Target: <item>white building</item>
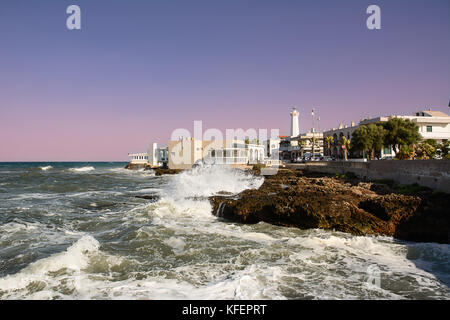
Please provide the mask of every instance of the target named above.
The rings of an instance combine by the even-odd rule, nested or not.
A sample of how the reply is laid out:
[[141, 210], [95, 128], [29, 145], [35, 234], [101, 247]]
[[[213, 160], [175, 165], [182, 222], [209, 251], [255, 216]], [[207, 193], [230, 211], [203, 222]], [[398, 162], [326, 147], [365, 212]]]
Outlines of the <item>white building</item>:
[[291, 113], [290, 112], [291, 118], [291, 137], [295, 137], [299, 135], [299, 118], [298, 120], [299, 113], [295, 107], [294, 107]]
[[428, 111], [423, 111], [417, 112], [412, 116], [398, 116], [405, 119], [409, 119], [417, 124], [419, 128], [419, 132], [424, 140], [431, 139], [435, 140], [440, 143], [446, 140], [450, 140], [450, 116], [440, 111], [426, 110]]
[[280, 141], [282, 141], [278, 138], [279, 139], [269, 139], [263, 143], [265, 143], [266, 152], [266, 156], [270, 158], [271, 157], [276, 153], [278, 154], [280, 147]]
[[170, 169], [190, 169], [193, 165], [201, 163], [236, 166], [243, 166], [266, 162], [265, 151], [264, 145], [260, 144], [253, 144], [238, 140], [234, 140], [230, 141], [224, 140], [219, 141], [215, 140], [210, 141], [198, 140], [191, 138], [181, 138], [177, 141], [169, 141], [169, 159], [168, 163]]
[[313, 157], [315, 158], [319, 158], [323, 156], [323, 133], [319, 132], [315, 132], [312, 128], [311, 132], [305, 133], [291, 139], [294, 141], [297, 141], [298, 149], [294, 151], [291, 155], [291, 159], [297, 159], [300, 157], [304, 157], [309, 158]]
[[319, 132], [315, 132], [312, 128], [310, 132], [304, 133], [299, 135], [295, 137], [288, 137], [283, 139], [280, 143], [280, 147], [279, 151], [283, 160], [297, 160], [302, 157], [309, 158], [313, 157], [315, 158], [319, 158], [323, 156], [323, 134]]
[[[412, 116], [404, 115], [397, 115], [383, 116], [361, 120], [356, 126], [353, 121], [350, 126], [348, 126], [341, 123], [338, 128], [334, 128], [324, 132], [324, 138], [328, 136], [332, 136], [334, 140], [329, 149], [326, 140], [324, 143], [326, 155], [330, 154], [339, 158], [343, 158], [343, 152], [341, 146], [341, 138], [344, 136], [351, 141], [352, 133], [360, 126], [372, 123], [385, 122], [394, 117], [405, 119], [407, 119], [417, 124], [423, 140], [433, 139], [439, 142], [450, 140], [450, 116], [442, 112], [438, 111], [427, 110], [425, 111], [415, 112]], [[396, 156], [390, 145], [382, 149], [380, 154], [381, 158]]]
[[148, 154], [146, 153], [132, 153], [127, 155], [130, 157], [130, 163], [133, 164], [140, 164], [144, 165], [148, 164]]
[[147, 153], [137, 153], [127, 154], [130, 158], [130, 164], [149, 165], [152, 167], [160, 167], [168, 163], [168, 147], [158, 148], [156, 143], [152, 143], [152, 144], [147, 151]]
[[157, 147], [157, 143], [152, 143], [147, 152], [150, 166], [154, 166], [157, 167], [162, 166], [166, 163], [167, 165], [168, 159], [168, 147], [159, 148]]

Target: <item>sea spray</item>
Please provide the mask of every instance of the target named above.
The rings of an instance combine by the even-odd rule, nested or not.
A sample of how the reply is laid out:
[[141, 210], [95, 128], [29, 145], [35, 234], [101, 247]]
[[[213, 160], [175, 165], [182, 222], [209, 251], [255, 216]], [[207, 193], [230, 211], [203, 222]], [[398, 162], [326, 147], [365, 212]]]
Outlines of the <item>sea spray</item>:
[[247, 189], [258, 188], [262, 185], [264, 178], [255, 176], [250, 173], [243, 170], [213, 165], [204, 165], [192, 169], [172, 176], [167, 177], [168, 181], [164, 188], [160, 192], [160, 200], [150, 206], [154, 223], [160, 223], [166, 226], [183, 223], [183, 219], [195, 217], [199, 221], [215, 221], [216, 219], [212, 214], [212, 206], [207, 198], [220, 192], [226, 192], [235, 194]]
[[243, 170], [215, 165], [205, 165], [196, 167], [192, 169], [173, 176], [169, 182], [165, 191], [165, 195], [171, 196], [176, 198], [199, 197], [208, 197], [216, 194], [222, 191], [233, 193], [238, 193], [248, 189], [258, 188], [262, 185], [264, 178], [255, 176]]

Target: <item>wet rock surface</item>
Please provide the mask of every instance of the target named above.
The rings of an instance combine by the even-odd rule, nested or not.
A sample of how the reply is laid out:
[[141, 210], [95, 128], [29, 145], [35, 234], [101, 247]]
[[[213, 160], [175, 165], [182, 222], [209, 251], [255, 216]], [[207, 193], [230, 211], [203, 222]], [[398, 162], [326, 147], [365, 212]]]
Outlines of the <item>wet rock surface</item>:
[[262, 221], [282, 226], [297, 227], [302, 229], [317, 228], [335, 230], [350, 233], [356, 235], [382, 235], [393, 236], [400, 239], [415, 241], [449, 243], [449, 233], [450, 195], [431, 191], [422, 191], [412, 195], [397, 194], [394, 188], [386, 184], [380, 183], [363, 182], [356, 179], [344, 179], [322, 174], [305, 173], [299, 170], [280, 169], [276, 175], [265, 177], [265, 181], [259, 189], [246, 190], [237, 195], [230, 196], [224, 194], [210, 197], [214, 214], [228, 220], [244, 223], [256, 223]]
[[165, 174], [177, 174], [183, 171], [184, 170], [178, 169], [174, 169], [164, 168], [160, 167], [154, 168], [147, 164], [136, 164], [128, 163], [125, 167], [125, 169], [134, 170], [143, 170], [148, 171], [146, 170], [151, 170], [155, 172], [155, 175], [159, 176]]

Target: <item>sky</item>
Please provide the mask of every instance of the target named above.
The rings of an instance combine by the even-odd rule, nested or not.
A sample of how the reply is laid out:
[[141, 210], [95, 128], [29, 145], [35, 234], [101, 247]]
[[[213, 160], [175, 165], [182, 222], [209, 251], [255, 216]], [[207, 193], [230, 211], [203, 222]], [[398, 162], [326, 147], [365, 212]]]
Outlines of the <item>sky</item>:
[[[410, 114], [424, 108], [450, 113], [450, 0], [392, 0], [386, 1], [366, 0], [207, 0], [70, 0], [2, 0], [0, 6], [0, 161], [126, 161], [128, 153], [145, 151], [152, 141], [164, 146], [176, 128], [185, 128], [193, 132], [193, 120], [202, 120], [204, 129], [279, 129], [281, 134], [289, 134], [291, 107], [296, 106], [300, 113], [300, 132], [307, 132], [312, 126], [311, 109], [315, 108], [320, 120], [316, 129], [328, 129], [369, 117], [394, 114]], [[81, 30], [69, 30], [66, 26], [66, 7], [76, 3], [81, 9]], [[381, 10], [381, 30], [369, 30], [366, 26], [367, 6], [377, 4]]]

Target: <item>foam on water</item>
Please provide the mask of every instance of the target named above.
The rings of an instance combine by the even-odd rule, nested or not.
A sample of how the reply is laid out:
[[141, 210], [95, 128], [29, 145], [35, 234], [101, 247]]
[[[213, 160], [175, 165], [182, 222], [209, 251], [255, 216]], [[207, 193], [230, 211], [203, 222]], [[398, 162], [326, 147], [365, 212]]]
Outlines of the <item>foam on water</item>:
[[53, 167], [51, 166], [42, 166], [40, 167], [42, 171], [47, 171], [51, 169], [53, 169]]
[[114, 173], [121, 174], [129, 176], [137, 175], [146, 176], [155, 176], [155, 174], [154, 170], [144, 170], [143, 168], [141, 169], [133, 170], [127, 169], [120, 167], [122, 168], [113, 168], [109, 169], [109, 171]]
[[209, 197], [222, 191], [234, 193], [238, 193], [246, 189], [259, 188], [265, 180], [261, 177], [256, 177], [242, 170], [228, 168], [221, 166], [206, 165], [197, 167], [191, 170], [172, 176], [166, 188], [165, 194], [176, 199], [191, 197]]
[[[264, 180], [242, 171], [218, 167], [200, 167], [177, 175], [159, 177], [145, 176], [140, 173], [119, 170], [97, 169], [95, 175], [81, 175], [77, 177], [92, 184], [83, 189], [62, 194], [52, 193], [60, 202], [45, 202], [34, 194], [31, 209], [23, 212], [22, 220], [15, 217], [0, 224], [0, 258], [9, 259], [11, 266], [19, 260], [21, 268], [12, 267], [0, 279], [0, 299], [299, 299], [413, 299], [422, 298], [449, 299], [449, 267], [450, 255], [448, 245], [399, 241], [386, 237], [358, 237], [343, 233], [320, 230], [303, 230], [279, 227], [263, 223], [248, 225], [225, 222], [212, 215], [208, 197], [222, 191], [237, 193], [249, 188], [258, 188]], [[368, 282], [368, 270], [375, 267], [380, 271], [381, 286], [377, 287]], [[159, 195], [159, 201], [146, 203], [134, 196], [139, 193]], [[54, 207], [55, 217], [47, 217], [45, 213], [49, 203]], [[71, 176], [67, 169], [53, 174]], [[103, 201], [116, 206], [102, 208]], [[22, 200], [9, 197], [13, 204]], [[105, 184], [99, 188], [96, 184], [100, 182]], [[104, 181], [98, 177], [104, 173]]]
[[220, 192], [238, 193], [244, 190], [254, 188], [259, 188], [265, 180], [261, 177], [256, 177], [242, 170], [216, 166], [204, 165], [179, 174], [167, 177], [168, 181], [162, 190], [158, 190], [161, 197], [157, 202], [147, 206], [147, 210], [153, 218], [152, 222], [158, 224], [174, 228], [186, 226], [189, 227], [194, 219], [197, 223], [196, 227], [202, 228], [200, 221], [207, 223], [217, 221], [216, 217], [211, 214], [212, 208], [210, 203], [208, 197], [216, 194]]
[[84, 166], [86, 167], [74, 168], [70, 168], [68, 169], [69, 171], [78, 173], [87, 172], [95, 170], [96, 169], [92, 166]]
[[65, 272], [80, 272], [80, 270], [87, 267], [89, 254], [98, 251], [99, 245], [98, 241], [90, 236], [84, 236], [71, 246], [64, 252], [53, 255], [47, 258], [41, 259], [33, 263], [15, 275], [10, 275], [0, 279], [0, 292], [5, 291], [23, 289], [27, 287], [31, 283], [35, 281], [44, 281], [50, 277], [48, 274], [54, 272], [65, 269]]

